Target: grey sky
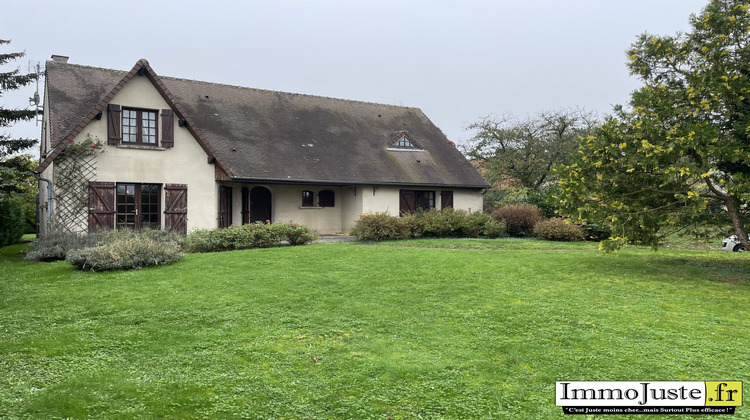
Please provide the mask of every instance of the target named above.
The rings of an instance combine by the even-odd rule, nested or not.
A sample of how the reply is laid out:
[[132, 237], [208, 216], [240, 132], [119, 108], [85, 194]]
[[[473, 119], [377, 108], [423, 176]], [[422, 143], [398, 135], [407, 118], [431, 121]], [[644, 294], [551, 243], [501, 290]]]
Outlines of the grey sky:
[[[129, 70], [140, 57], [148, 60], [157, 74], [220, 83], [421, 108], [454, 142], [472, 137], [463, 127], [489, 114], [513, 113], [520, 116], [545, 110], [579, 107], [607, 115], [615, 104], [626, 104], [631, 91], [640, 85], [625, 68], [626, 50], [642, 32], [665, 35], [689, 30], [688, 14], [700, 12], [708, 0], [571, 0], [481, 1], [399, 0], [177, 1], [132, 0], [127, 2], [4, 0], [0, 10], [2, 17], [1, 38], [14, 41], [0, 52], [25, 50], [28, 56], [16, 63], [25, 71], [29, 63], [44, 62], [53, 54], [70, 56], [70, 63]], [[25, 107], [35, 87], [26, 87], [22, 92], [5, 94], [0, 100], [4, 107]], [[30, 123], [16, 125], [9, 131], [15, 136], [38, 138], [40, 129]]]

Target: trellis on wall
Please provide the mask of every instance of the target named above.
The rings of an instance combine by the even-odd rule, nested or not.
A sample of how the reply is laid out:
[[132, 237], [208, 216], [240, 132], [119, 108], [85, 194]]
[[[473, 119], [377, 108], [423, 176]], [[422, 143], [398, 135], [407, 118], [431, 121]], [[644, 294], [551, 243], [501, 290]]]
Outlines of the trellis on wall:
[[103, 145], [98, 138], [88, 135], [83, 142], [70, 144], [55, 160], [54, 167], [54, 173], [56, 200], [56, 206], [53, 224], [54, 230], [76, 233], [82, 233], [87, 230], [88, 218], [88, 187], [90, 182], [96, 180], [96, 156], [103, 151]]

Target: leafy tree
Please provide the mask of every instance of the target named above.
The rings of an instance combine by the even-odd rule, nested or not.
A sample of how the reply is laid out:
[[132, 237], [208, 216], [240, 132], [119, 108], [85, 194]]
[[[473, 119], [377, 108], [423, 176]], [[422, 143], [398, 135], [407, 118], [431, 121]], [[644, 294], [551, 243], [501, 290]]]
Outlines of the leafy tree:
[[10, 169], [7, 173], [7, 177], [0, 177], [0, 190], [13, 191], [6, 195], [6, 200], [16, 201], [22, 210], [24, 218], [24, 233], [33, 233], [36, 225], [36, 198], [38, 187], [38, 182], [32, 172], [38, 164], [37, 160], [33, 155], [28, 154], [16, 155], [0, 159], [0, 167]]
[[[35, 164], [33, 156], [29, 155], [13, 156], [37, 143], [34, 139], [15, 139], [1, 129], [12, 126], [15, 122], [28, 120], [34, 117], [34, 111], [19, 109], [7, 109], [0, 106], [0, 204], [6, 211], [3, 217], [0, 235], [5, 239], [0, 242], [13, 243], [19, 239], [21, 233], [31, 231], [31, 226], [35, 225], [35, 199], [37, 184], [32, 174]], [[0, 98], [4, 92], [18, 89], [36, 80], [37, 74], [22, 75], [17, 68], [7, 72], [0, 72]], [[5, 54], [0, 54], [0, 66], [25, 56], [23, 51]], [[0, 45], [10, 44], [10, 41], [0, 39]]]
[[690, 16], [692, 31], [671, 36], [641, 35], [629, 50], [629, 70], [644, 82], [644, 86], [632, 94], [630, 108], [616, 107], [614, 116], [582, 141], [575, 162], [560, 168], [561, 203], [567, 214], [597, 223], [608, 223], [612, 228], [613, 241], [602, 245], [615, 248], [623, 243], [640, 243], [657, 247], [665, 236], [716, 214], [717, 210], [729, 220], [746, 248], [750, 249], [745, 232], [750, 198], [750, 42], [750, 6], [746, 0], [712, 0], [699, 15]]
[[[28, 139], [12, 139], [8, 133], [0, 131], [0, 199], [16, 191], [11, 180], [19, 175], [19, 169], [8, 163], [3, 158], [25, 150], [36, 144], [36, 140]], [[37, 74], [20, 75], [20, 69], [17, 68], [8, 72], [0, 72], [0, 97], [7, 91], [15, 90], [27, 85], [36, 80]], [[0, 130], [10, 126], [19, 121], [25, 121], [34, 117], [34, 111], [21, 109], [6, 109], [0, 106]], [[26, 53], [20, 52], [0, 54], [0, 66], [23, 57]], [[8, 40], [0, 39], [0, 45], [9, 44]]]
[[536, 190], [551, 184], [554, 179], [552, 169], [555, 164], [569, 164], [571, 153], [577, 149], [579, 136], [589, 134], [597, 122], [592, 114], [577, 110], [545, 112], [523, 119], [510, 115], [500, 117], [490, 116], [469, 125], [467, 129], [476, 130], [476, 134], [465, 148], [466, 155], [477, 162], [486, 179], [492, 184], [507, 185]]

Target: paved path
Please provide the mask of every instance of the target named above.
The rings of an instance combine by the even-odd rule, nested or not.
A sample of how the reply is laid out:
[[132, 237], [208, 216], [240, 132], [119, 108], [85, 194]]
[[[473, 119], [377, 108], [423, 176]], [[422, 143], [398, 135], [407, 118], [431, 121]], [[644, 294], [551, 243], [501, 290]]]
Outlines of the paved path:
[[356, 237], [352, 236], [344, 235], [320, 235], [320, 238], [313, 243], [333, 243], [352, 242], [356, 241]]

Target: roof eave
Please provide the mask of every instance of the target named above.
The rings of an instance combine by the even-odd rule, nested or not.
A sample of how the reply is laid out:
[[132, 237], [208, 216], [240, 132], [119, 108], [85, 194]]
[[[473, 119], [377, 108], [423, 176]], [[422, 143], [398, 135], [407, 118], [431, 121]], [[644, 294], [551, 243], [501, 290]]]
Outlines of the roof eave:
[[235, 177], [230, 177], [230, 181], [245, 183], [268, 184], [283, 184], [287, 185], [291, 184], [314, 185], [356, 186], [361, 185], [384, 186], [397, 186], [427, 188], [455, 188], [478, 189], [486, 189], [492, 187], [488, 184], [451, 184], [429, 183], [390, 182], [380, 181], [339, 181], [331, 180], [297, 179], [261, 178]]

